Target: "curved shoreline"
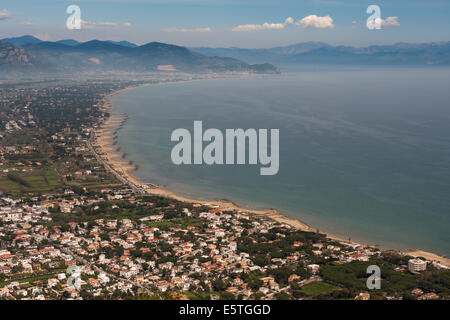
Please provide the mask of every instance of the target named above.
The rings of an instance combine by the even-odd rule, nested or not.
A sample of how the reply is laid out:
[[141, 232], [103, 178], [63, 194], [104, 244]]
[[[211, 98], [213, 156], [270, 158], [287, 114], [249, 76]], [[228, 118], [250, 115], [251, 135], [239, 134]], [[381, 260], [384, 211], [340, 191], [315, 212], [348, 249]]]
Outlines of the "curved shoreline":
[[[109, 94], [104, 97], [102, 107], [111, 115], [106, 119], [102, 119], [101, 127], [95, 131], [95, 137], [94, 146], [101, 150], [101, 157], [107, 162], [109, 166], [125, 179], [130, 184], [143, 189], [146, 194], [155, 195], [170, 198], [187, 203], [205, 205], [218, 208], [225, 211], [236, 211], [252, 215], [260, 215], [276, 221], [283, 224], [287, 224], [299, 230], [313, 232], [315, 229], [299, 219], [288, 217], [284, 215], [276, 209], [253, 209], [243, 208], [230, 201], [206, 200], [198, 200], [189, 198], [152, 183], [146, 183], [133, 174], [137, 166], [125, 162], [115, 146], [114, 139], [123, 124], [124, 114], [114, 114], [113, 111], [112, 99], [118, 94], [136, 89], [136, 88], [154, 85], [167, 84], [196, 81], [197, 80], [180, 80], [182, 81], [164, 82], [127, 87]], [[395, 250], [401, 254], [417, 257], [423, 257], [431, 261], [437, 261], [442, 264], [450, 267], [450, 259], [436, 254], [418, 249], [405, 251]], [[323, 232], [327, 238], [340, 242], [354, 244], [360, 244], [360, 243], [337, 236]]]

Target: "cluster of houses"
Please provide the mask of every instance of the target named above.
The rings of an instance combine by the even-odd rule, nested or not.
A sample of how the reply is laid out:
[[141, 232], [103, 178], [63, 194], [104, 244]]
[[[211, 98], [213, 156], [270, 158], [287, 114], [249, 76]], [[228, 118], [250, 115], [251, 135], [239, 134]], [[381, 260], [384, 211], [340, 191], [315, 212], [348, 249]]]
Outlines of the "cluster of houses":
[[[201, 219], [206, 227], [202, 228], [195, 224], [161, 229], [156, 226], [158, 222], [164, 221], [164, 213], [153, 214], [137, 219], [99, 219], [89, 222], [69, 222], [64, 228], [53, 223], [49, 210], [58, 206], [62, 212], [71, 212], [76, 206], [87, 205], [99, 210], [98, 202], [118, 199], [135, 202], [135, 198], [128, 189], [113, 191], [104, 189], [101, 198], [72, 197], [69, 201], [63, 197], [45, 199], [34, 197], [24, 200], [2, 197], [0, 204], [0, 234], [2, 250], [0, 256], [0, 274], [4, 279], [0, 297], [33, 298], [52, 297], [64, 295], [69, 298], [80, 298], [80, 290], [87, 290], [93, 296], [113, 294], [116, 290], [131, 295], [147, 290], [182, 293], [200, 285], [199, 274], [212, 278], [203, 282], [210, 287], [214, 278], [226, 279], [230, 285], [225, 291], [248, 298], [255, 293], [240, 278], [240, 274], [258, 270], [264, 273], [274, 267], [270, 265], [262, 267], [254, 264], [249, 254], [238, 250], [236, 240], [244, 230], [241, 221], [246, 220], [252, 225], [251, 232], [264, 233], [273, 228], [276, 222], [266, 219], [254, 219], [243, 213], [224, 213], [213, 207], [195, 214], [185, 207], [182, 211], [186, 217]], [[258, 291], [268, 299], [281, 290], [274, 277], [260, 277], [263, 284]], [[81, 280], [79, 290], [68, 285], [66, 269], [75, 265], [81, 266]], [[274, 266], [282, 266], [297, 262], [304, 254], [297, 253], [285, 258], [273, 259]], [[305, 284], [321, 279], [317, 275], [319, 268], [316, 264], [307, 265], [315, 278], [311, 279], [291, 278]], [[341, 248], [317, 244], [313, 253], [319, 255], [325, 249], [338, 253]], [[297, 242], [292, 245], [300, 248], [303, 243]]]
[[[271, 274], [271, 270], [302, 261], [312, 276], [304, 279], [292, 273], [288, 282], [302, 286], [315, 281], [322, 281], [319, 264], [308, 263], [309, 258], [301, 249], [304, 244], [296, 240], [291, 245], [299, 250], [284, 258], [274, 258], [268, 265], [260, 266], [255, 264], [251, 255], [238, 249], [237, 239], [244, 231], [262, 235], [276, 226], [288, 231], [292, 226], [278, 224], [273, 220], [256, 218], [240, 212], [224, 212], [212, 207], [203, 207], [196, 212], [184, 207], [183, 215], [198, 222], [191, 225], [175, 224], [171, 225], [162, 212], [132, 219], [97, 219], [86, 222], [70, 222], [63, 226], [54, 224], [48, 209], [58, 206], [64, 212], [71, 212], [76, 206], [89, 205], [100, 211], [100, 202], [120, 199], [136, 203], [136, 199], [129, 189], [103, 190], [101, 198], [73, 197], [70, 201], [63, 197], [43, 200], [37, 197], [21, 200], [3, 197], [0, 203], [0, 267], [0, 298], [29, 299], [44, 299], [62, 297], [81, 300], [84, 296], [117, 298], [151, 292], [168, 293], [179, 299], [187, 298], [185, 293], [201, 286], [206, 286], [212, 290], [214, 281], [220, 279], [227, 283], [226, 292], [242, 299], [250, 299], [258, 293], [258, 298], [271, 299], [279, 292], [289, 292], [290, 286], [281, 286]], [[366, 261], [377, 252], [373, 249], [350, 243], [335, 243], [319, 242], [312, 245], [313, 255], [346, 263], [356, 260]], [[242, 279], [242, 274], [260, 270], [262, 285], [257, 289], [249, 287]], [[79, 277], [74, 280], [68, 269], [77, 266]], [[421, 299], [432, 299], [436, 297], [430, 293], [416, 295]], [[168, 222], [171, 227], [164, 227], [164, 222]]]

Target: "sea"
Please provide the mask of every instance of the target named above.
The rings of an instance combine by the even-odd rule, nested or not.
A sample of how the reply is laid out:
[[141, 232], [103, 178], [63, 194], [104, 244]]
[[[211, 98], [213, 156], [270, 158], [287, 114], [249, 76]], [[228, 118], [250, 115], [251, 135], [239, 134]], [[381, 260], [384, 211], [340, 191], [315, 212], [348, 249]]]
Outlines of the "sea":
[[[145, 181], [157, 184], [182, 195], [201, 200], [230, 200], [242, 207], [258, 209], [273, 208], [288, 216], [300, 219], [319, 231], [383, 248], [401, 249], [419, 249], [450, 256], [450, 68], [394, 68], [388, 67], [358, 68], [330, 67], [248, 78], [205, 80], [148, 86], [119, 94], [113, 100], [114, 113], [128, 113], [129, 119], [119, 132], [118, 144], [129, 160], [139, 165], [135, 175]], [[171, 152], [176, 143], [170, 140], [174, 129], [183, 128], [192, 132], [195, 120], [202, 121], [203, 129], [216, 128], [223, 132], [227, 129], [279, 129], [279, 173], [271, 176], [260, 176], [260, 165], [176, 165], [172, 163]]]

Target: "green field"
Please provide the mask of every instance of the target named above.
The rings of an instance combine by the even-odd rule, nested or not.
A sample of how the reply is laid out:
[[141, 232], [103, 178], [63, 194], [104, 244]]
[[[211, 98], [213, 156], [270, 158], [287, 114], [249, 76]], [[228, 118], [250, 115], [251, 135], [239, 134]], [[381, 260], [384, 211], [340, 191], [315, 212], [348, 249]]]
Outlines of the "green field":
[[179, 226], [183, 228], [185, 228], [188, 226], [194, 226], [198, 227], [204, 223], [201, 219], [190, 217], [188, 218], [178, 218], [167, 220], [157, 221], [153, 222], [149, 222], [146, 224], [150, 227], [155, 227], [159, 228], [164, 227], [172, 227]]
[[28, 135], [24, 134], [17, 134], [19, 135], [14, 135], [9, 137], [8, 140], [8, 144], [14, 145], [31, 144], [33, 143], [33, 141]]
[[26, 192], [47, 192], [51, 191], [60, 186], [60, 182], [57, 174], [54, 170], [49, 168], [37, 170], [30, 172], [25, 173], [21, 172], [13, 172], [13, 174], [19, 177], [24, 180], [26, 184], [17, 182], [10, 178], [7, 174], [3, 173], [0, 176], [0, 191], [7, 193], [14, 194], [18, 194]]
[[189, 291], [183, 291], [182, 293], [187, 296], [189, 300], [208, 300], [212, 299], [209, 297], [213, 294], [218, 296], [221, 294], [218, 292], [205, 292], [200, 295], [194, 293]]
[[16, 282], [20, 283], [20, 284], [33, 282], [39, 280], [46, 280], [55, 277], [57, 274], [66, 272], [66, 269], [56, 269], [52, 271], [50, 272], [52, 273], [46, 274], [36, 275], [25, 278], [14, 280], [9, 280], [1, 282], [0, 283], [0, 287], [3, 287], [10, 284], [12, 282]]
[[337, 288], [336, 287], [330, 284], [323, 282], [317, 281], [308, 284], [302, 287], [301, 290], [303, 292], [309, 296], [313, 296], [313, 297], [323, 293], [327, 293], [335, 290]]

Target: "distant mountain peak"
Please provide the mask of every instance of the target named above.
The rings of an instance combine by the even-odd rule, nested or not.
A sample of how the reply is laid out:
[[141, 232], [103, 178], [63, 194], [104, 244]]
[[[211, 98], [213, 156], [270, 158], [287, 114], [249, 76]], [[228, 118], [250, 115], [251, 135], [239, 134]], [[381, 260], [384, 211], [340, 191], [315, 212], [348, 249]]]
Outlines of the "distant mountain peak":
[[66, 45], [73, 46], [80, 44], [81, 43], [77, 41], [72, 39], [63, 39], [65, 40], [60, 40], [55, 42]]
[[131, 48], [132, 48], [139, 46], [131, 42], [123, 40], [124, 41], [116, 41], [108, 40], [106, 41], [114, 44], [123, 46]]
[[21, 46], [29, 44], [34, 44], [38, 43], [43, 42], [43, 41], [31, 35], [23, 35], [25, 36], [16, 37], [1, 39], [0, 41], [9, 43], [14, 45]]

